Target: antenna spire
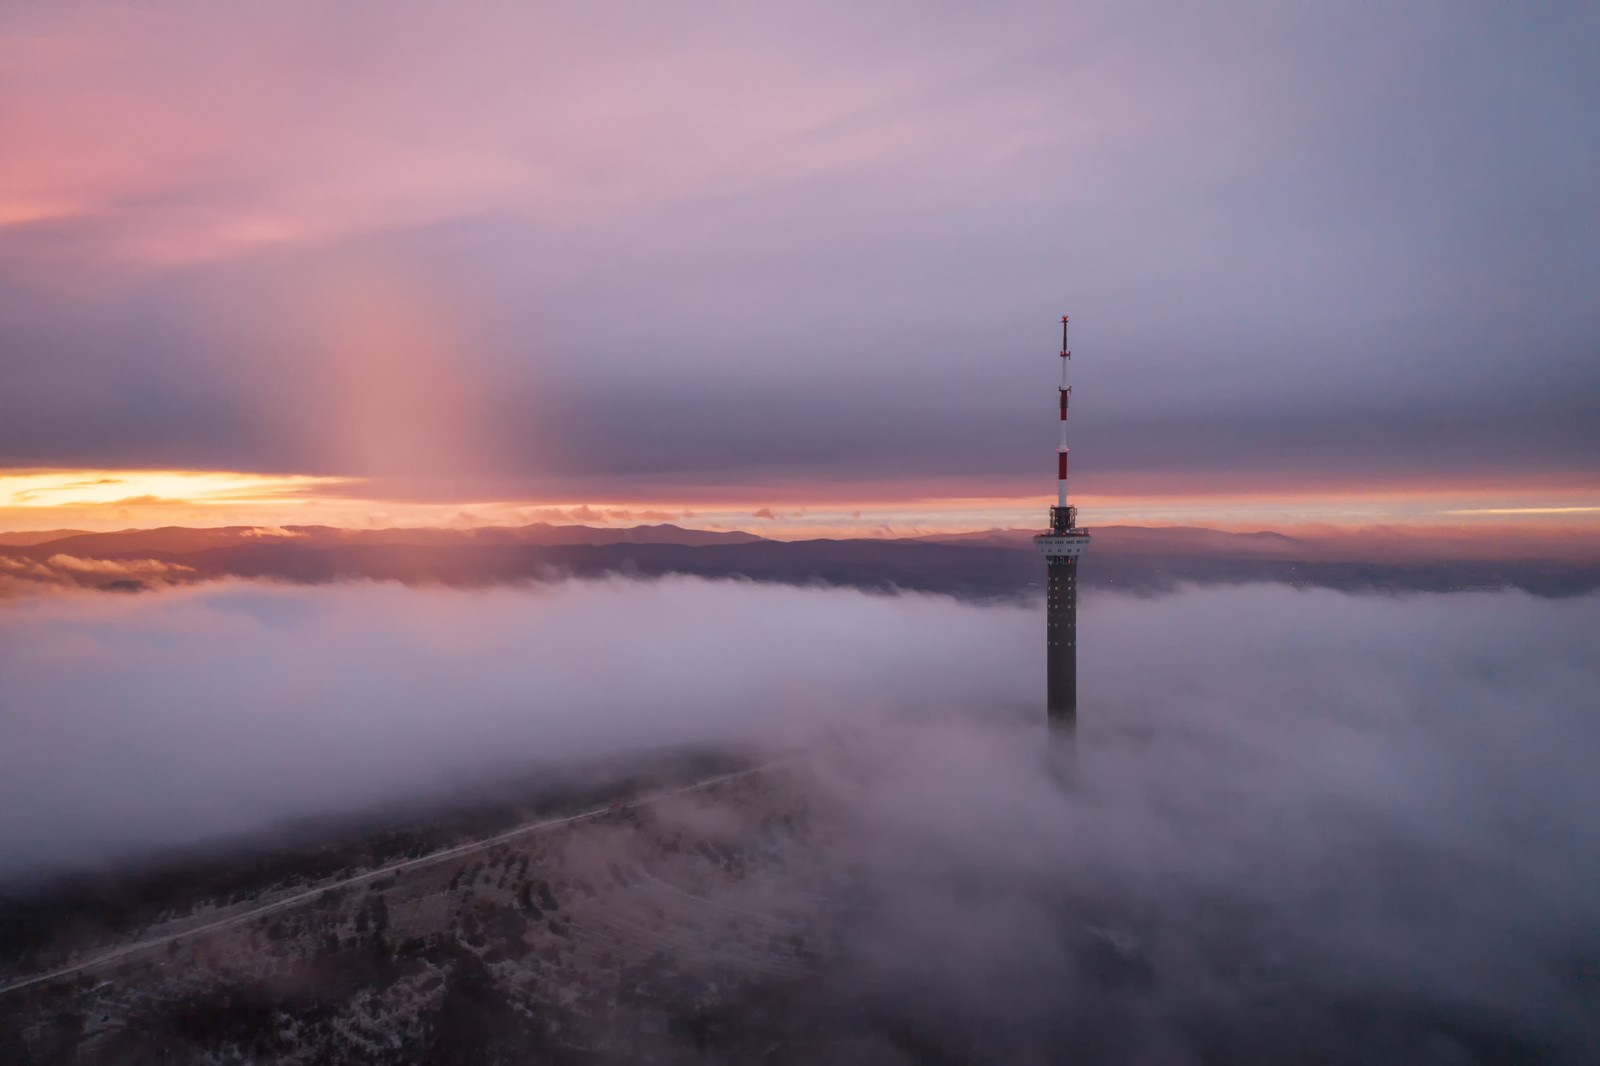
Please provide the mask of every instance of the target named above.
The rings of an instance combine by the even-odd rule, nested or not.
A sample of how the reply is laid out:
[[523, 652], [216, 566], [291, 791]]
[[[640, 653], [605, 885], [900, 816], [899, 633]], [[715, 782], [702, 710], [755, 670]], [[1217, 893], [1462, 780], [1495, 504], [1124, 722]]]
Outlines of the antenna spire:
[[1064, 315], [1061, 319], [1062, 331], [1062, 341], [1060, 353], [1061, 369], [1061, 382], [1059, 388], [1059, 428], [1060, 436], [1057, 451], [1057, 505], [1052, 509], [1050, 527], [1053, 532], [1061, 533], [1074, 528], [1076, 508], [1068, 506], [1069, 448], [1067, 442], [1067, 425], [1071, 387], [1068, 376], [1071, 358], [1068, 330], [1070, 317]]
[[1069, 402], [1071, 390], [1068, 378], [1071, 355], [1068, 336], [1069, 320], [1068, 315], [1061, 318], [1062, 329], [1061, 366], [1061, 384], [1059, 388], [1059, 419], [1060, 439], [1058, 447], [1058, 507], [1067, 507], [1068, 483], [1068, 461], [1067, 426]]

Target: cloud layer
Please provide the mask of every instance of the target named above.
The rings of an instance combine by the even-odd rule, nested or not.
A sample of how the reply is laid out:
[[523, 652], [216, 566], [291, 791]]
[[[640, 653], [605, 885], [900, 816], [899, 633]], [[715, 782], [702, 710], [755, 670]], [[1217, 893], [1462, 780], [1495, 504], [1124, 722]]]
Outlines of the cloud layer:
[[[1580, 1062], [1600, 1032], [1588, 985], [1600, 959], [1600, 905], [1589, 888], [1600, 873], [1600, 831], [1588, 814], [1600, 797], [1588, 756], [1600, 739], [1592, 702], [1600, 674], [1587, 648], [1600, 616], [1595, 598], [1544, 607], [1519, 595], [1458, 595], [1396, 599], [1259, 588], [1189, 592], [1158, 600], [1098, 599], [1085, 614], [1086, 723], [1077, 790], [1064, 794], [1027, 765], [1028, 738], [927, 729], [864, 757], [829, 786], [847, 797], [863, 824], [853, 855], [874, 895], [860, 924], [846, 991], [901, 1019], [958, 1061], [1081, 1061]], [[885, 1050], [871, 1062], [902, 1061]]]
[[11, 353], [8, 452], [15, 462], [382, 475], [410, 493], [471, 472], [488, 498], [619, 499], [698, 488], [834, 487], [937, 476], [972, 485], [1027, 481], [1048, 448], [1054, 317], [1069, 309], [1078, 323], [1085, 488], [1142, 473], [1191, 490], [1198, 471], [1251, 483], [1553, 478], [1592, 484], [1593, 313], [1595, 201], [1585, 180], [1600, 154], [1590, 114], [1600, 22], [1589, 9], [1526, 13], [1444, 7], [1013, 5], [991, 14], [825, 3], [786, 13], [715, 4], [689, 19], [645, 3], [597, 10], [492, 3], [468, 18], [442, 3], [346, 10], [289, 2], [247, 11], [174, 5], [12, 7], [0, 16], [0, 63], [29, 86], [0, 103], [8, 194], [0, 209], [0, 339]]
[[[0, 735], [6, 766], [0, 785], [0, 864], [11, 873], [60, 862], [136, 853], [154, 845], [250, 830], [290, 816], [350, 810], [532, 765], [636, 752], [667, 744], [780, 739], [789, 732], [923, 704], [969, 706], [991, 703], [993, 672], [972, 669], [965, 648], [997, 625], [1017, 636], [1009, 657], [1019, 675], [1029, 672], [1034, 642], [1023, 639], [1027, 611], [976, 613], [952, 601], [687, 581], [619, 581], [471, 592], [364, 585], [311, 590], [232, 583], [136, 597], [64, 596], [17, 599], [0, 609], [6, 693]], [[997, 695], [1020, 699], [1024, 686], [1015, 682]]]
[[858, 887], [845, 949], [822, 986], [792, 1000], [793, 1020], [836, 1061], [905, 1062], [885, 1031], [932, 1041], [955, 1061], [1231, 1061], [1566, 1062], [1600, 1032], [1584, 983], [1599, 958], [1600, 829], [1588, 815], [1600, 799], [1589, 756], [1600, 744], [1592, 702], [1600, 677], [1592, 652], [1600, 599], [1540, 600], [1514, 593], [1361, 597], [1267, 586], [1187, 591], [1155, 599], [1095, 595], [1083, 606], [1082, 741], [1075, 787], [1063, 790], [1039, 756], [1040, 624], [1035, 608], [683, 579], [589, 582], [473, 593], [365, 584], [308, 589], [230, 583], [133, 597], [65, 596], [11, 600], [0, 613], [0, 670], [7, 679], [0, 716], [0, 875], [17, 876], [259, 829], [285, 818], [355, 810], [518, 767], [625, 753], [665, 743], [829, 741], [808, 764], [814, 800], [844, 813], [830, 854]]

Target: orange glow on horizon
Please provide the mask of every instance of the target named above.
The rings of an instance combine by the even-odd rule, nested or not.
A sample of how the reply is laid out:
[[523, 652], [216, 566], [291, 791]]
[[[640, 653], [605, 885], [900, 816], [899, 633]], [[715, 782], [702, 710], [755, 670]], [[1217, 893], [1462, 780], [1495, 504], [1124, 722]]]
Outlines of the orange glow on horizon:
[[[746, 531], [777, 539], [919, 535], [1030, 528], [1043, 521], [1046, 494], [1019, 496], [917, 495], [879, 484], [869, 498], [822, 490], [809, 500], [795, 499], [793, 486], [778, 498], [729, 493], [717, 500], [687, 491], [680, 500], [466, 498], [417, 500], [373, 480], [344, 477], [179, 470], [23, 469], [0, 472], [0, 531], [30, 531], [61, 528], [103, 530], [174, 525], [324, 525], [348, 528], [423, 526], [458, 528], [545, 523], [608, 526], [667, 523], [693, 528]], [[1490, 490], [1474, 486], [1335, 492], [1220, 494], [1079, 494], [1073, 499], [1083, 510], [1086, 525], [1192, 525], [1226, 529], [1362, 528], [1371, 526], [1481, 528], [1511, 524], [1545, 529], [1600, 530], [1600, 493], [1589, 491]]]
[[298, 499], [314, 491], [350, 483], [349, 478], [206, 471], [161, 470], [27, 469], [0, 472], [0, 513], [36, 509], [55, 511], [85, 508], [156, 507], [175, 504], [224, 508]]

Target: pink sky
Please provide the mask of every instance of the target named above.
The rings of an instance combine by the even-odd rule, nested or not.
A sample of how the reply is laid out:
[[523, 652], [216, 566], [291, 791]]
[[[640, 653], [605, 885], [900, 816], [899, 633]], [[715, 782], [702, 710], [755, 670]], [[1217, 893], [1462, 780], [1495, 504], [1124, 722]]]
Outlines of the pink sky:
[[1030, 525], [1051, 491], [1055, 317], [1070, 309], [1077, 327], [1073, 442], [1081, 501], [1106, 519], [1264, 525], [1508, 519], [1587, 521], [1600, 502], [1594, 410], [1600, 264], [1585, 236], [1600, 226], [1587, 175], [1600, 160], [1589, 44], [1600, 44], [1593, 11], [1530, 17], [1499, 11], [1079, 5], [930, 10], [917, 5], [473, 5], [110, 5], [10, 4], [0, 14], [0, 253], [0, 344], [8, 353], [0, 471], [115, 471], [205, 471], [265, 478], [246, 500], [143, 492], [55, 511], [0, 501], [0, 524], [96, 526], [252, 513], [252, 522], [315, 514], [346, 523], [492, 521], [583, 506], [760, 527], [765, 507], [799, 530]]

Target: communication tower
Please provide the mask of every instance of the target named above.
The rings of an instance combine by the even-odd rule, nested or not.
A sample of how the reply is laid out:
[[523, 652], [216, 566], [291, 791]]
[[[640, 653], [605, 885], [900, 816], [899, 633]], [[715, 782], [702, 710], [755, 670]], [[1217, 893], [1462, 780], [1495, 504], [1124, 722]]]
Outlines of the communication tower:
[[1070, 746], [1074, 743], [1077, 714], [1077, 673], [1076, 622], [1078, 559], [1089, 549], [1091, 534], [1077, 526], [1077, 508], [1068, 503], [1069, 452], [1066, 432], [1071, 388], [1068, 377], [1071, 355], [1068, 339], [1068, 317], [1063, 315], [1060, 360], [1059, 413], [1060, 441], [1057, 451], [1058, 495], [1056, 505], [1050, 508], [1049, 528], [1033, 538], [1036, 546], [1047, 561], [1047, 723], [1052, 742]]

